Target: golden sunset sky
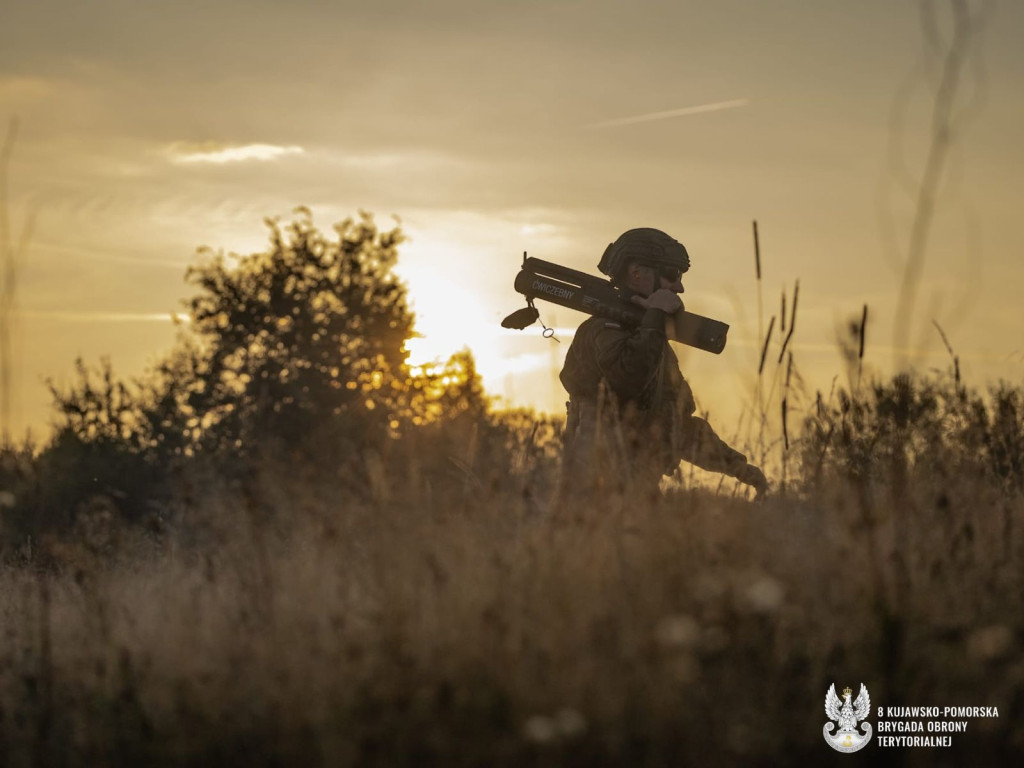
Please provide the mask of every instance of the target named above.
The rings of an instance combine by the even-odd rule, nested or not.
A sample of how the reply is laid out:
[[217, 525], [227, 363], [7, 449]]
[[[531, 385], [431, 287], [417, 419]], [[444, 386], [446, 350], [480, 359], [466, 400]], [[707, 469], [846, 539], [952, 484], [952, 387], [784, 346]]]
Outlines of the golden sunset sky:
[[[881, 374], [892, 370], [894, 314], [919, 183], [925, 164], [942, 53], [953, 28], [949, 4], [885, 0], [723, 0], [716, 2], [492, 2], [464, 0], [352, 2], [0, 0], [0, 131], [16, 116], [19, 126], [7, 180], [13, 237], [33, 212], [37, 223], [17, 265], [13, 434], [45, 432], [50, 415], [44, 378], [69, 383], [77, 355], [92, 363], [107, 355], [122, 375], [137, 375], [169, 349], [176, 331], [168, 319], [190, 292], [182, 277], [201, 246], [247, 254], [266, 244], [265, 216], [288, 216], [297, 205], [309, 206], [322, 229], [364, 208], [386, 228], [397, 215], [410, 238], [399, 256], [424, 336], [412, 346], [419, 361], [471, 347], [490, 392], [512, 403], [560, 410], [564, 397], [553, 375], [582, 316], [547, 304], [541, 318], [558, 327], [561, 343], [500, 330], [500, 318], [523, 304], [511, 286], [523, 253], [593, 272], [605, 245], [629, 227], [658, 226], [686, 244], [694, 266], [684, 278], [686, 308], [730, 322], [730, 343], [722, 357], [687, 350], [680, 358], [703, 408], [733, 419], [757, 368], [758, 313], [751, 221], [760, 223], [765, 324], [801, 281], [794, 359], [809, 388], [845, 380], [835, 335], [869, 304], [866, 365]], [[933, 322], [943, 327], [971, 384], [1024, 375], [1020, 185], [1024, 175], [1024, 2], [972, 3], [968, 10], [989, 9], [969, 42], [956, 92], [954, 141], [941, 180], [908, 346], [911, 361], [920, 369], [945, 368], [949, 358]]]

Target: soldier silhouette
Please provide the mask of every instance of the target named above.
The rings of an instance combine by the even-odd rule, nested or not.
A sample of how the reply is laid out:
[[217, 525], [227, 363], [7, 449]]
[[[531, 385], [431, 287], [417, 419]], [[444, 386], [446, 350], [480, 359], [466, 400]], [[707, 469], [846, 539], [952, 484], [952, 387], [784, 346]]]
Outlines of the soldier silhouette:
[[656, 493], [661, 476], [673, 474], [682, 459], [709, 471], [725, 474], [753, 487], [760, 496], [769, 485], [762, 471], [720, 438], [707, 421], [695, 415], [694, 397], [666, 337], [666, 319], [682, 309], [682, 276], [691, 264], [685, 247], [661, 230], [640, 227], [626, 232], [606, 248], [598, 267], [628, 299], [646, 310], [641, 323], [634, 329], [595, 315], [579, 325], [559, 378], [569, 395], [563, 466], [563, 486], [601, 491], [627, 487]]

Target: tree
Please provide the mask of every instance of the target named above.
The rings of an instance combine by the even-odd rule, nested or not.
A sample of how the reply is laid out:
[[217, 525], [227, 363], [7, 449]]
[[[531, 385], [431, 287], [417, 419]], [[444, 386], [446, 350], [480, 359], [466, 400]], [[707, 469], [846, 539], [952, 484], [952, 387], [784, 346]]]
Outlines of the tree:
[[365, 212], [357, 222], [349, 218], [336, 226], [337, 240], [329, 240], [314, 227], [309, 210], [300, 209], [298, 218], [285, 228], [270, 219], [270, 251], [239, 258], [233, 267], [219, 254], [207, 263], [189, 270], [187, 279], [201, 290], [187, 305], [203, 358], [184, 404], [191, 427], [204, 446], [239, 451], [272, 439], [294, 446], [329, 426], [334, 433], [347, 432], [362, 442], [379, 440], [401, 424], [409, 374], [403, 342], [412, 334], [414, 318], [406, 302], [406, 288], [393, 272], [402, 230], [380, 231]]

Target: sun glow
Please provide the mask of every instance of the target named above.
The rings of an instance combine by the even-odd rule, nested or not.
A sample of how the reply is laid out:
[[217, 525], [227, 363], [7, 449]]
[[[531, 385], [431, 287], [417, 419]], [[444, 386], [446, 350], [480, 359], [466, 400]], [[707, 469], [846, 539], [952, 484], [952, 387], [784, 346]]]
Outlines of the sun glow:
[[509, 312], [522, 306], [523, 299], [511, 288], [523, 249], [553, 254], [565, 251], [564, 234], [558, 225], [536, 211], [493, 217], [459, 214], [411, 219], [406, 229], [409, 237], [396, 270], [407, 285], [409, 300], [416, 317], [415, 336], [404, 344], [411, 366], [441, 366], [455, 353], [467, 349], [472, 353], [477, 371], [487, 392], [506, 405], [530, 406], [544, 410], [560, 409], [563, 396], [556, 377], [576, 323], [564, 328], [550, 306], [541, 313], [561, 342], [541, 338], [541, 324], [519, 331], [501, 328], [501, 319]]
[[510, 354], [507, 348], [513, 332], [504, 329], [494, 317], [493, 308], [487, 308], [474, 293], [437, 274], [436, 270], [408, 267], [402, 270], [409, 286], [411, 300], [416, 316], [416, 335], [405, 342], [409, 365], [414, 367], [442, 365], [451, 355], [468, 348], [473, 355], [478, 372], [488, 392], [506, 395], [509, 377], [543, 371], [551, 365], [550, 356], [544, 353]]
[[493, 327], [482, 304], [474, 294], [428, 269], [407, 268], [403, 271], [410, 287], [411, 302], [416, 316], [416, 335], [406, 341], [405, 348], [409, 355], [408, 362], [415, 367], [443, 363], [453, 354], [468, 347], [473, 353], [482, 376], [487, 377], [496, 372], [493, 367], [501, 358], [491, 350], [499, 341], [501, 327]]

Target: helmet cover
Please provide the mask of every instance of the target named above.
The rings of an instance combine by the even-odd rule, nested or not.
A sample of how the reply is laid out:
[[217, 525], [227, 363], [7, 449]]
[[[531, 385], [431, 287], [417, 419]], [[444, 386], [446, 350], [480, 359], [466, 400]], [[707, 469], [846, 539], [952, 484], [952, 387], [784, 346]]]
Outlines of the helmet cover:
[[652, 228], [635, 228], [627, 231], [607, 247], [598, 265], [598, 269], [604, 274], [615, 279], [630, 262], [636, 262], [655, 267], [665, 267], [676, 268], [683, 274], [689, 269], [690, 263], [688, 253], [683, 245], [662, 231]]

